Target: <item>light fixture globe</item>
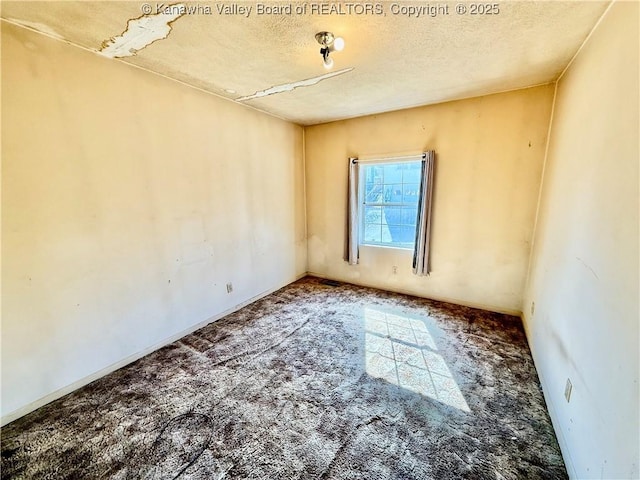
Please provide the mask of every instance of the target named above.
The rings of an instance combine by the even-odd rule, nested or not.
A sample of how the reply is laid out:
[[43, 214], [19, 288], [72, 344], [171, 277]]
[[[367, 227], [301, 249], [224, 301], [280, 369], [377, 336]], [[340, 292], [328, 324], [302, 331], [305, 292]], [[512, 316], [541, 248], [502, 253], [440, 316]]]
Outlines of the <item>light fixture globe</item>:
[[324, 31], [320, 32], [319, 32], [314, 36], [318, 43], [319, 43], [324, 47], [328, 47], [332, 45], [334, 41], [334, 37], [333, 33]]
[[344, 40], [340, 37], [335, 37], [332, 32], [322, 31], [315, 35], [316, 40], [322, 47], [320, 50], [320, 54], [322, 55], [324, 67], [328, 69], [332, 68], [334, 63], [332, 58], [330, 57], [330, 53], [334, 51], [340, 51], [344, 49]]

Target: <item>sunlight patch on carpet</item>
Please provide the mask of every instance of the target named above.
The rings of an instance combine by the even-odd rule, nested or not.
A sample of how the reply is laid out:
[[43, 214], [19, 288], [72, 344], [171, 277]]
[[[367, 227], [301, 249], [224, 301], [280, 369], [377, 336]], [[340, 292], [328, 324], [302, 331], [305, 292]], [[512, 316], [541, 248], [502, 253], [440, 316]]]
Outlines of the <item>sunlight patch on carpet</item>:
[[425, 323], [421, 320], [379, 310], [365, 306], [364, 310], [365, 328], [365, 361], [367, 374], [375, 378], [379, 378], [405, 389], [433, 399], [466, 412], [471, 412], [468, 405], [444, 358], [438, 352], [436, 344]]

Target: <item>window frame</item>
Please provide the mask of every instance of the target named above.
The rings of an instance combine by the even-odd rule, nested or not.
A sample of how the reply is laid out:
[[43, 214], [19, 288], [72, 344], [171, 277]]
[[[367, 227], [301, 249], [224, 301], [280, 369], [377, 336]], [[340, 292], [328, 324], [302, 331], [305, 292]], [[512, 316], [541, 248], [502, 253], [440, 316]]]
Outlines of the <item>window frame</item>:
[[[358, 230], [359, 246], [397, 249], [405, 251], [413, 251], [415, 248], [415, 234], [417, 227], [418, 213], [418, 204], [399, 202], [378, 202], [366, 203], [366, 180], [365, 167], [377, 166], [394, 165], [405, 163], [413, 163], [418, 164], [421, 168], [424, 160], [424, 154], [402, 157], [394, 157], [380, 158], [372, 160], [362, 160], [358, 159], [359, 176], [362, 180], [359, 183], [358, 200], [360, 213], [358, 220]], [[378, 242], [365, 240], [366, 211], [366, 207], [379, 207], [382, 209], [385, 207], [416, 208], [416, 217], [413, 224], [414, 233], [411, 245], [403, 245], [396, 242]], [[422, 187], [422, 179], [420, 176], [418, 184], [418, 197]], [[406, 184], [402, 181], [403, 191]]]

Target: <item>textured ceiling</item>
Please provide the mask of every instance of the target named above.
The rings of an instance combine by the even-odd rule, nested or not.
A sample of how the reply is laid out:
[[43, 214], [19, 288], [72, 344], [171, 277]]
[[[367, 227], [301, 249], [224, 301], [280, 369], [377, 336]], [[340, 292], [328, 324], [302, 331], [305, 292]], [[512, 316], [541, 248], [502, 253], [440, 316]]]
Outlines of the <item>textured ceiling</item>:
[[[149, 18], [165, 14], [162, 8], [177, 3], [113, 1], [88, 2], [84, 1], [2, 2], [1, 18], [65, 40], [73, 44], [114, 56], [126, 55], [129, 47], [138, 49], [135, 55], [119, 58], [124, 61], [298, 123], [306, 125], [521, 88], [554, 81], [564, 69], [605, 10], [609, 2], [585, 1], [512, 1], [496, 3], [491, 14], [471, 14], [475, 4], [450, 2], [398, 2], [362, 3], [311, 1], [297, 3], [282, 0], [273, 2], [182, 2], [188, 9], [160, 18]], [[331, 54], [336, 64], [331, 71], [324, 70], [314, 34], [324, 29], [346, 39], [345, 50]], [[291, 7], [291, 13], [269, 14], [257, 11], [259, 5], [271, 7]], [[434, 17], [425, 9], [418, 18], [419, 7], [436, 9]], [[456, 13], [460, 5], [464, 5], [466, 14]], [[363, 13], [366, 4], [371, 6], [369, 13]]]

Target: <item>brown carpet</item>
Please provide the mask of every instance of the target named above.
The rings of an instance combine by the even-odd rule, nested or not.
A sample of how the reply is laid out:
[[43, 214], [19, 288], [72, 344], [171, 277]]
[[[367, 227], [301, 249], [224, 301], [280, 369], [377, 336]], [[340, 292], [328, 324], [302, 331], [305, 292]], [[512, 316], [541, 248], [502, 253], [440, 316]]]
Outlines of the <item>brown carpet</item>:
[[519, 318], [348, 285], [328, 286], [318, 279], [305, 278], [2, 428], [2, 478], [73, 479], [87, 478], [148, 479], [478, 479], [567, 478]]

